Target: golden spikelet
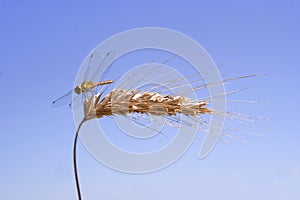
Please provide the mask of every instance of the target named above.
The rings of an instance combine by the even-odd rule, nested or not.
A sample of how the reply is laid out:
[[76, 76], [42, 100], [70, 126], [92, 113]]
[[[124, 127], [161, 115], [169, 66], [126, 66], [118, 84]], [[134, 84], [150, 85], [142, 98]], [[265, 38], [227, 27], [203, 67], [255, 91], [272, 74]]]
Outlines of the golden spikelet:
[[145, 92], [138, 90], [114, 90], [109, 93], [100, 101], [102, 93], [87, 98], [84, 103], [84, 119], [85, 121], [105, 116], [120, 115], [124, 116], [131, 113], [136, 113], [147, 114], [157, 116], [164, 116], [171, 115], [182, 114], [190, 116], [194, 116], [202, 114], [212, 114], [212, 110], [206, 107], [208, 103], [207, 101], [203, 101], [197, 102], [187, 98], [180, 96], [163, 95], [158, 93], [149, 92]]

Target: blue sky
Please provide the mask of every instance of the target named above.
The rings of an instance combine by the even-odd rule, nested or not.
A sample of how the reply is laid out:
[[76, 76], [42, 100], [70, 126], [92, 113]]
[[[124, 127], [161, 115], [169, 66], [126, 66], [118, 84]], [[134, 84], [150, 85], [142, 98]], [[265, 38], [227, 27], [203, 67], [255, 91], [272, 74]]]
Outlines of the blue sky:
[[[51, 101], [71, 89], [78, 69], [86, 55], [99, 43], [112, 35], [129, 29], [148, 26], [155, 26], [169, 28], [179, 31], [193, 38], [205, 48], [225, 75], [237, 75], [265, 73], [270, 75], [250, 80], [252, 87], [239, 95], [241, 98], [269, 102], [269, 104], [241, 104], [245, 111], [268, 118], [259, 127], [265, 136], [245, 136], [250, 144], [245, 144], [234, 141], [230, 143], [219, 143], [212, 153], [204, 160], [197, 160], [197, 143], [175, 164], [159, 172], [145, 175], [130, 175], [111, 170], [92, 158], [80, 143], [78, 151], [78, 161], [82, 192], [84, 199], [202, 199], [299, 199], [300, 171], [300, 139], [298, 127], [299, 95], [298, 88], [299, 84], [300, 20], [300, 3], [295, 0], [287, 1], [200, 1], [185, 1], [179, 4], [172, 1], [156, 1], [146, 2], [130, 1], [126, 2], [110, 1], [44, 1], [1, 1], [0, 12], [1, 35], [0, 84], [1, 95], [0, 104], [1, 117], [0, 150], [0, 194], [2, 199], [12, 200], [19, 199], [76, 199], [72, 162], [72, 144], [75, 130], [71, 111], [68, 107], [52, 108]], [[237, 82], [237, 87], [244, 87]]]

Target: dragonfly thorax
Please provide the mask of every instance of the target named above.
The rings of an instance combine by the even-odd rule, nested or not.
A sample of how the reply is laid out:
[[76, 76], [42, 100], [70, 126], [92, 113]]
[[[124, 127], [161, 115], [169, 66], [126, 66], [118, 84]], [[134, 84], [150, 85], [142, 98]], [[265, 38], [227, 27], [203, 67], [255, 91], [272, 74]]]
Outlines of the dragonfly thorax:
[[96, 85], [96, 84], [91, 81], [87, 82], [85, 80], [82, 84], [75, 87], [74, 90], [75, 93], [78, 94], [84, 93], [89, 91], [98, 85]]

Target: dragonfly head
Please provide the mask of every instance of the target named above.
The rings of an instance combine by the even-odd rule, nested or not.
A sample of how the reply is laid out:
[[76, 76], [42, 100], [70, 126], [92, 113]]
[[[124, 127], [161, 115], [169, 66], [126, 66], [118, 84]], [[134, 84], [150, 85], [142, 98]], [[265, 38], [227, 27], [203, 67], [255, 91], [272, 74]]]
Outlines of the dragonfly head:
[[81, 94], [82, 93], [82, 89], [80, 85], [78, 87], [77, 85], [74, 89], [74, 92], [77, 94]]

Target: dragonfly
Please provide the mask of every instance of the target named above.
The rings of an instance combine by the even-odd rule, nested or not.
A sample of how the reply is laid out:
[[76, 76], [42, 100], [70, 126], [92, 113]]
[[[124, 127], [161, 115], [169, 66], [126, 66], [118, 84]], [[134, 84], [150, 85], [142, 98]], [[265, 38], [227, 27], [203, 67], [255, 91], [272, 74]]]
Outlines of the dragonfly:
[[[53, 101], [52, 104], [53, 107], [57, 107], [62, 106], [67, 104], [70, 106], [74, 106], [76, 101], [83, 102], [83, 101], [89, 92], [94, 91], [99, 86], [112, 84], [115, 81], [111, 80], [107, 80], [101, 81], [99, 82], [97, 79], [103, 70], [103, 67], [112, 62], [116, 55], [115, 51], [111, 51], [107, 53], [106, 54], [102, 60], [100, 53], [96, 52], [91, 54], [89, 57], [88, 61], [88, 65], [84, 76], [84, 81], [73, 89], [69, 91], [69, 92]], [[109, 71], [111, 67], [111, 64], [104, 72], [101, 77], [100, 79], [102, 79], [106, 76]], [[76, 96], [72, 102], [72, 97], [74, 93]], [[80, 101], [80, 97], [81, 97], [81, 101]]]

